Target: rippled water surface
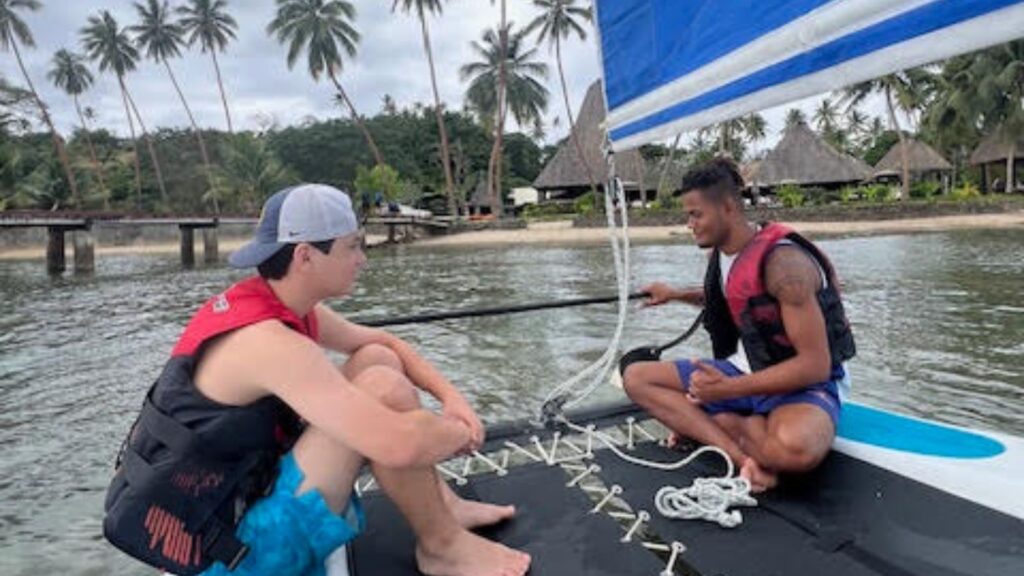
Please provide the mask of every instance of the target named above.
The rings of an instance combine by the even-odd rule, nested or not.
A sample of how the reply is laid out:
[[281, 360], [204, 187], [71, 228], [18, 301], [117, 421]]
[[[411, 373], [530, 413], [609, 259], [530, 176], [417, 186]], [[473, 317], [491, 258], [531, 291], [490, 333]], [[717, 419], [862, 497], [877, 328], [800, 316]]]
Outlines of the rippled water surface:
[[[0, 574], [152, 574], [108, 547], [100, 536], [102, 499], [116, 450], [147, 386], [155, 377], [180, 331], [197, 305], [243, 275], [222, 266], [182, 271], [174, 256], [99, 256], [95, 276], [48, 279], [40, 261], [0, 262]], [[860, 352], [851, 367], [855, 395], [873, 404], [959, 424], [1024, 435], [1024, 230], [840, 239], [821, 242], [840, 270]], [[607, 294], [614, 291], [614, 272], [608, 247], [516, 247], [477, 249], [430, 249], [415, 247], [376, 251], [355, 295], [335, 305], [347, 314], [373, 317]], [[606, 305], [397, 328], [396, 332], [415, 344], [462, 387], [488, 422], [524, 415], [542, 399], [546, 390], [601, 356], [615, 325], [615, 306]], [[694, 245], [676, 244], [633, 247], [634, 285], [659, 278], [681, 285], [700, 282], [704, 257]], [[694, 309], [677, 306], [631, 311], [624, 347], [667, 341], [682, 331], [695, 315]], [[707, 353], [710, 346], [702, 335], [673, 352], [681, 357]], [[615, 397], [615, 389], [605, 388], [598, 397]]]

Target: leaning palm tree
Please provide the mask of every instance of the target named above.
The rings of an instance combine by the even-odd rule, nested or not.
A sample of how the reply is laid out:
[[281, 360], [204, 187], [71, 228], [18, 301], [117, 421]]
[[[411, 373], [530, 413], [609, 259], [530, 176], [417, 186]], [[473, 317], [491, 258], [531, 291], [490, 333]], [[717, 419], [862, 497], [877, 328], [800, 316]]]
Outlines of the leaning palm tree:
[[141, 170], [132, 115], [133, 109], [146, 141], [163, 201], [166, 205], [167, 197], [159, 162], [155, 150], [128, 89], [125, 79], [126, 74], [135, 69], [139, 55], [126, 30], [121, 28], [113, 16], [108, 11], [104, 10], [97, 15], [90, 16], [87, 25], [80, 32], [83, 45], [89, 58], [97, 62], [100, 70], [113, 72], [117, 77], [128, 122], [133, 145], [135, 163], [137, 198], [139, 208], [141, 208]]
[[37, 0], [0, 0], [0, 46], [5, 52], [9, 49], [13, 51], [20, 69], [25, 79], [31, 93], [51, 134], [52, 140], [65, 174], [73, 199], [77, 203], [79, 199], [77, 186], [61, 136], [57, 133], [47, 108], [38, 94], [24, 65], [18, 46], [19, 42], [30, 48], [35, 46], [34, 39], [28, 26], [21, 17], [18, 12], [22, 10], [35, 11], [41, 7], [41, 3]]
[[232, 123], [217, 56], [218, 51], [223, 52], [230, 40], [235, 38], [235, 31], [238, 26], [236, 20], [225, 11], [227, 0], [189, 0], [188, 5], [176, 8], [181, 17], [180, 25], [185, 33], [189, 35], [188, 42], [190, 46], [199, 41], [202, 52], [209, 52], [213, 62], [226, 119], [229, 133], [233, 133]]
[[344, 62], [338, 45], [350, 57], [355, 57], [360, 36], [353, 24], [356, 14], [355, 5], [345, 0], [277, 0], [277, 13], [266, 29], [268, 34], [276, 37], [279, 42], [288, 45], [287, 61], [289, 69], [293, 68], [300, 55], [305, 51], [308, 61], [308, 69], [315, 82], [326, 74], [346, 104], [354, 121], [362, 132], [378, 165], [384, 164], [383, 158], [371, 134], [338, 79]]
[[[158, 63], [163, 64], [185, 110], [197, 141], [208, 183], [212, 188], [215, 184], [208, 154], [204, 139], [186, 99], [177, 81], [168, 59], [180, 56], [183, 43], [184, 29], [180, 24], [171, 21], [168, 1], [148, 0], [146, 4], [134, 3], [141, 22], [129, 28], [135, 35], [135, 41], [139, 48], [145, 51], [146, 55]], [[212, 194], [214, 213], [219, 215], [219, 206], [216, 193]]]
[[449, 211], [454, 215], [458, 213], [455, 201], [455, 191], [451, 165], [448, 137], [444, 119], [444, 111], [439, 95], [428, 27], [425, 16], [427, 12], [439, 14], [442, 12], [442, 0], [394, 0], [392, 7], [392, 12], [400, 6], [407, 13], [415, 9], [420, 22], [423, 42], [428, 62], [435, 104], [435, 114], [440, 135], [441, 151], [441, 159], [446, 185], [446, 192], [448, 199]]
[[547, 39], [555, 51], [557, 65], [571, 137], [579, 159], [589, 179], [592, 193], [596, 194], [597, 183], [590, 166], [586, 162], [578, 136], [574, 129], [575, 125], [566, 84], [561, 51], [562, 40], [568, 40], [574, 32], [582, 42], [588, 37], [583, 24], [592, 20], [592, 10], [588, 7], [577, 6], [577, 0], [533, 0], [533, 5], [542, 11], [526, 28], [527, 33], [537, 31], [537, 43], [542, 43]]
[[841, 91], [841, 102], [846, 104], [848, 109], [858, 105], [871, 94], [879, 93], [884, 96], [892, 129], [897, 133], [900, 143], [902, 167], [902, 183], [901, 198], [909, 198], [910, 176], [906, 137], [900, 127], [895, 112], [897, 107], [908, 116], [924, 105], [923, 90], [929, 73], [922, 69], [910, 69], [853, 85]]
[[[469, 84], [465, 95], [471, 109], [478, 115], [487, 127], [493, 128], [496, 139], [502, 130], [502, 123], [506, 114], [510, 112], [520, 126], [528, 125], [540, 119], [547, 107], [549, 94], [542, 82], [548, 75], [548, 65], [536, 60], [537, 49], [525, 49], [526, 31], [513, 32], [509, 31], [506, 51], [497, 31], [489, 29], [484, 32], [481, 43], [475, 41], [470, 44], [480, 59], [463, 65], [460, 69], [460, 77]], [[491, 189], [492, 205], [500, 208], [500, 181]], [[505, 74], [507, 98], [501, 97], [498, 79], [503, 70]], [[495, 178], [500, 177], [500, 168], [495, 170]]]
[[54, 56], [51, 70], [47, 76], [52, 83], [72, 97], [84, 134], [92, 163], [96, 172], [104, 202], [104, 209], [109, 209], [109, 197], [103, 168], [97, 157], [88, 126], [79, 101], [79, 96], [87, 90], [94, 82], [94, 78], [86, 64], [84, 56], [71, 52], [66, 49], [60, 49]]

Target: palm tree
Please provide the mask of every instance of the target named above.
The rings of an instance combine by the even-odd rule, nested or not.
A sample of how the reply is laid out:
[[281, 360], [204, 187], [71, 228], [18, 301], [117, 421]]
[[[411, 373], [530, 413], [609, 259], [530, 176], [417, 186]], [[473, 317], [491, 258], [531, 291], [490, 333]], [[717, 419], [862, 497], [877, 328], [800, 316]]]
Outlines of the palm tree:
[[287, 64], [290, 70], [304, 50], [308, 60], [308, 69], [315, 82], [325, 73], [332, 82], [349, 109], [353, 119], [363, 133], [377, 164], [384, 164], [383, 157], [364, 122], [337, 78], [343, 64], [339, 45], [349, 57], [355, 57], [360, 36], [352, 24], [357, 12], [353, 4], [345, 0], [277, 0], [277, 15], [266, 27], [268, 35], [276, 36], [279, 43], [288, 44]]
[[716, 132], [718, 136], [718, 155], [723, 156], [730, 156], [739, 159], [741, 144], [746, 140], [752, 143], [762, 140], [766, 134], [766, 121], [760, 114], [752, 113], [745, 116], [725, 121], [701, 130], [705, 137]]
[[94, 82], [94, 78], [85, 63], [85, 59], [82, 55], [71, 52], [66, 49], [61, 49], [54, 55], [52, 68], [48, 74], [48, 78], [54, 85], [63, 90], [73, 98], [75, 108], [80, 120], [92, 162], [98, 178], [104, 201], [104, 209], [109, 209], [109, 197], [103, 168], [98, 159], [86, 121], [78, 97], [87, 90]]
[[576, 0], [533, 0], [533, 5], [542, 11], [526, 28], [527, 33], [538, 31], [537, 43], [543, 43], [547, 38], [555, 50], [557, 66], [569, 125], [570, 134], [579, 159], [584, 168], [590, 182], [592, 194], [597, 194], [597, 184], [591, 168], [587, 163], [577, 134], [574, 129], [574, 121], [566, 84], [561, 52], [561, 42], [570, 38], [574, 32], [582, 42], [588, 36], [582, 22], [590, 22], [592, 18], [592, 8], [576, 6]]
[[[501, 167], [503, 156], [503, 136], [508, 95], [507, 76], [507, 63], [509, 48], [509, 24], [507, 20], [507, 7], [506, 0], [500, 0], [499, 43], [499, 61], [497, 79], [497, 131], [489, 165], [488, 177], [489, 181], [488, 185], [491, 192], [492, 203], [498, 217], [502, 217], [504, 205], [501, 196]], [[496, 0], [491, 0], [492, 6]]]
[[902, 183], [901, 198], [909, 198], [910, 176], [906, 137], [900, 127], [895, 113], [896, 107], [908, 115], [921, 108], [923, 104], [923, 87], [927, 72], [921, 69], [913, 69], [892, 74], [853, 85], [844, 89], [841, 93], [841, 102], [846, 104], [848, 109], [857, 106], [871, 94], [879, 93], [884, 96], [892, 129], [898, 134], [901, 150], [902, 172]]
[[26, 130], [31, 126], [26, 118], [30, 113], [28, 108], [33, 105], [31, 93], [10, 83], [0, 73], [0, 136], [4, 135], [10, 128]]
[[[180, 56], [183, 43], [184, 29], [181, 25], [170, 20], [170, 10], [167, 0], [161, 3], [157, 0], [148, 0], [146, 5], [135, 3], [141, 22], [129, 28], [136, 35], [135, 40], [139, 48], [145, 51], [146, 55], [158, 63], [163, 64], [185, 110], [197, 141], [209, 185], [213, 187], [215, 183], [213, 177], [210, 161], [204, 139], [192, 112], [172, 70], [169, 59]], [[219, 214], [219, 205], [217, 201], [217, 194], [212, 194], [214, 213]]]
[[797, 124], [806, 124], [806, 115], [801, 109], [793, 108], [787, 111], [785, 122], [787, 128]]
[[[463, 65], [460, 69], [460, 77], [469, 83], [466, 93], [466, 99], [488, 128], [493, 128], [497, 139], [502, 130], [502, 124], [506, 112], [512, 114], [518, 124], [526, 126], [540, 118], [547, 107], [549, 93], [541, 81], [548, 77], [548, 66], [542, 62], [535, 61], [537, 49], [525, 49], [526, 31], [509, 32], [507, 50], [503, 49], [498, 32], [489, 28], [483, 33], [482, 42], [472, 41], [471, 46], [480, 59]], [[498, 79], [504, 68], [506, 76], [507, 99], [502, 99]], [[500, 208], [500, 183], [490, 189], [492, 196], [492, 205]], [[500, 169], [495, 169], [495, 177], [500, 176]]]
[[88, 19], [88, 25], [79, 32], [88, 57], [98, 62], [100, 71], [111, 71], [117, 76], [132, 141], [136, 183], [137, 208], [142, 208], [142, 192], [141, 170], [133, 119], [129, 103], [128, 89], [124, 78], [127, 73], [135, 69], [139, 55], [125, 30], [120, 29], [116, 21], [110, 13], [104, 10]]
[[951, 58], [943, 63], [941, 72], [934, 77], [934, 97], [930, 99], [922, 114], [922, 128], [928, 135], [931, 142], [950, 152], [953, 163], [952, 183], [957, 183], [957, 172], [969, 154], [970, 147], [977, 144], [980, 137], [979, 111], [981, 106], [977, 99], [976, 87], [978, 83], [972, 72], [975, 54]]
[[233, 128], [217, 56], [218, 51], [223, 52], [230, 40], [235, 38], [237, 23], [225, 10], [227, 4], [226, 0], [188, 0], [188, 5], [176, 8], [181, 17], [180, 25], [185, 33], [189, 35], [188, 44], [192, 47], [198, 40], [202, 52], [210, 52], [213, 63], [226, 118], [229, 133], [233, 133]]
[[448, 136], [444, 120], [444, 111], [439, 95], [428, 27], [425, 16], [427, 12], [439, 14], [442, 12], [442, 0], [394, 0], [392, 11], [396, 10], [400, 5], [407, 14], [415, 9], [420, 22], [423, 42], [428, 61], [435, 104], [435, 111], [441, 143], [441, 159], [445, 179], [450, 214], [457, 215], [454, 182], [452, 174]]
[[216, 171], [217, 177], [221, 182], [216, 191], [212, 190], [207, 195], [215, 194], [222, 190], [227, 194], [226, 203], [230, 202], [241, 213], [252, 214], [259, 210], [259, 206], [275, 191], [295, 182], [296, 178], [284, 167], [262, 139], [243, 133], [231, 138], [221, 147], [222, 165]]
[[27, 47], [33, 48], [35, 44], [31, 31], [18, 12], [22, 10], [37, 12], [41, 7], [41, 3], [37, 0], [0, 0], [0, 46], [5, 52], [9, 49], [14, 52], [17, 62], [44, 120], [50, 131], [52, 140], [65, 174], [73, 198], [76, 203], [80, 201], [77, 186], [61, 136], [57, 133], [47, 108], [38, 94], [24, 65], [18, 46], [19, 41]]
[[995, 133], [999, 141], [1008, 144], [1006, 164], [1005, 193], [1012, 193], [1016, 186], [1015, 159], [1018, 154], [1017, 144], [1024, 136], [1024, 45], [1024, 40], [1017, 40], [984, 51], [976, 55], [972, 68], [973, 75], [981, 80], [976, 86], [980, 115], [982, 119], [981, 125]]
[[819, 132], [825, 135], [830, 134], [835, 131], [838, 124], [839, 110], [830, 99], [826, 98], [821, 101], [814, 114], [814, 121]]
[[852, 135], [862, 135], [868, 124], [868, 117], [857, 108], [852, 108], [846, 112], [847, 128]]

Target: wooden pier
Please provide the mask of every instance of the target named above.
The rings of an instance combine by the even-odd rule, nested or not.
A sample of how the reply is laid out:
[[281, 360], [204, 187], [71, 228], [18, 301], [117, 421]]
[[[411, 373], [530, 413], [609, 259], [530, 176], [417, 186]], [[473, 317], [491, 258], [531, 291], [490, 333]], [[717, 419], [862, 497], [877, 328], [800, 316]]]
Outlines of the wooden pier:
[[75, 273], [92, 272], [95, 268], [95, 240], [93, 226], [101, 221], [104, 227], [133, 226], [177, 226], [180, 234], [180, 254], [182, 265], [189, 268], [195, 265], [195, 230], [202, 230], [204, 262], [209, 263], [217, 262], [219, 258], [218, 226], [222, 223], [256, 223], [255, 219], [234, 218], [230, 219], [204, 218], [106, 218], [102, 219], [45, 217], [36, 215], [26, 216], [0, 214], [0, 228], [46, 228], [48, 236], [46, 256], [47, 271], [51, 274], [62, 274], [66, 269], [65, 253], [67, 233], [73, 234], [74, 268]]
[[[65, 253], [67, 235], [71, 233], [74, 251], [74, 271], [87, 273], [95, 270], [95, 239], [94, 226], [101, 223], [103, 227], [134, 226], [178, 226], [180, 241], [180, 256], [183, 267], [194, 267], [196, 262], [195, 245], [197, 230], [201, 232], [203, 244], [203, 262], [214, 263], [219, 260], [219, 246], [218, 227], [223, 224], [256, 224], [257, 220], [253, 218], [209, 218], [191, 217], [171, 218], [91, 217], [61, 217], [35, 213], [28, 214], [0, 213], [0, 229], [11, 228], [46, 228], [48, 235], [46, 258], [47, 271], [51, 274], [62, 274], [67, 268]], [[365, 225], [386, 227], [389, 242], [398, 242], [400, 234], [403, 238], [410, 238], [412, 229], [419, 228], [434, 234], [449, 232], [455, 223], [453, 218], [436, 217], [428, 218], [395, 215], [386, 217], [372, 217], [365, 220]]]

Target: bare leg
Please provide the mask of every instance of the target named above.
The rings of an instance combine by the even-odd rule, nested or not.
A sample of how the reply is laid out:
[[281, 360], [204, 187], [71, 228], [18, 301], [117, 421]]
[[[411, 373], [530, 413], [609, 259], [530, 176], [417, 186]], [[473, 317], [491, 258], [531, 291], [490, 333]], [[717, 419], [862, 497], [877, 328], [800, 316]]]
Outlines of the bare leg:
[[669, 439], [670, 446], [677, 440], [675, 435], [684, 436], [705, 444], [717, 446], [726, 452], [736, 465], [740, 467], [740, 474], [749, 480], [755, 493], [773, 487], [776, 483], [775, 475], [762, 468], [744, 449], [737, 438], [741, 438], [739, 422], [730, 416], [712, 418], [685, 393], [676, 365], [671, 362], [638, 362], [627, 369], [624, 379], [624, 387], [630, 398], [673, 431]]
[[737, 465], [742, 465], [747, 455], [721, 425], [717, 423], [686, 395], [675, 364], [671, 362], [639, 362], [629, 366], [624, 377], [624, 387], [629, 397], [674, 432], [702, 443], [716, 446], [724, 450]]
[[744, 423], [744, 435], [747, 440], [746, 445], [751, 455], [760, 463], [772, 469], [784, 472], [805, 472], [817, 466], [828, 453], [835, 435], [835, 428], [831, 419], [824, 410], [812, 404], [788, 404], [776, 408], [766, 417], [750, 417]]
[[[417, 536], [417, 564], [422, 573], [434, 576], [519, 576], [525, 574], [530, 564], [530, 556], [469, 533], [454, 516], [453, 509], [442, 495], [440, 482], [433, 467], [399, 469], [373, 464], [373, 471], [377, 481], [407, 519]], [[364, 367], [352, 381], [357, 385], [374, 394], [392, 409], [406, 411], [420, 408], [417, 392], [405, 376], [391, 368], [379, 364]]]
[[[514, 517], [516, 511], [513, 505], [497, 505], [463, 499], [452, 491], [446, 482], [438, 482], [441, 495], [450, 508], [458, 523], [465, 528], [470, 529], [495, 524]], [[404, 375], [404, 368], [401, 361], [395, 353], [386, 347], [378, 345], [368, 345], [357, 351], [341, 368], [344, 375], [353, 382], [363, 371], [375, 366], [388, 367]], [[373, 392], [374, 382], [368, 382], [369, 390]], [[420, 404], [416, 403], [412, 408], [418, 408]]]

